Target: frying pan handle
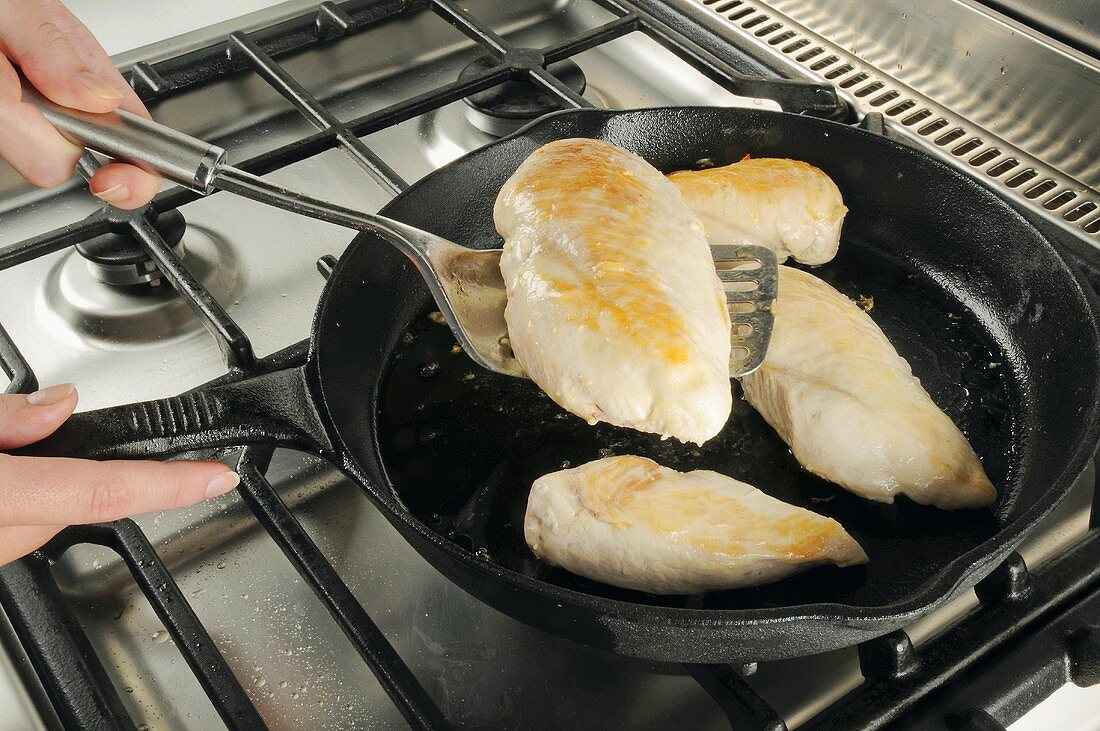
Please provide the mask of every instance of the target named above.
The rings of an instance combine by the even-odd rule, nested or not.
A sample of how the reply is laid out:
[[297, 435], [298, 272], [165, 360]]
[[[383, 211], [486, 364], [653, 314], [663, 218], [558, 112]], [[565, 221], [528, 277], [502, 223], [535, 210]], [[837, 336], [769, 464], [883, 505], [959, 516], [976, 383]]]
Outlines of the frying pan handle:
[[178, 396], [78, 413], [74, 415], [49, 437], [14, 452], [21, 455], [82, 457], [99, 459], [122, 458], [144, 458], [169, 455], [189, 450], [260, 443], [297, 448], [323, 455], [332, 454], [331, 443], [319, 414], [310, 397], [305, 370], [300, 367], [274, 371], [235, 382], [211, 386]]

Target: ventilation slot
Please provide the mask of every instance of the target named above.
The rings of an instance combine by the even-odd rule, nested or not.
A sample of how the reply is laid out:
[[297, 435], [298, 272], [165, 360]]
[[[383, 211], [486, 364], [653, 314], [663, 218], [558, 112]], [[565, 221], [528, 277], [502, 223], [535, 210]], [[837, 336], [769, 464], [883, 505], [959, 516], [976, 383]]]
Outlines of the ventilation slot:
[[1067, 221], [1074, 222], [1086, 215], [1098, 209], [1097, 204], [1090, 201], [1081, 204], [1064, 214], [1064, 217]]
[[748, 29], [756, 26], [763, 22], [768, 20], [769, 16], [765, 15], [761, 15], [746, 21], [742, 25], [742, 27]]
[[[774, 46], [784, 42], [796, 36], [796, 32], [792, 31], [787, 31], [769, 40], [769, 44]], [[802, 45], [795, 46], [795, 43], [781, 50], [785, 53], [789, 53], [797, 47], [801, 47], [810, 41], [803, 39]], [[780, 27], [778, 23], [776, 27]]]
[[1100, 216], [1097, 216], [1082, 226], [1083, 230], [1090, 234], [1095, 234], [1100, 232]]
[[1013, 176], [1013, 177], [1006, 181], [1006, 185], [1010, 187], [1015, 188], [1020, 186], [1038, 176], [1037, 173], [1034, 169], [1029, 168]]
[[1077, 194], [1071, 191], [1064, 191], [1044, 202], [1043, 204], [1046, 209], [1053, 211], [1058, 209], [1068, 204], [1076, 198], [1077, 198]]
[[[892, 89], [880, 97], [876, 97], [875, 99], [871, 99], [871, 107], [881, 107], [883, 104], [896, 99], [901, 96], [900, 93]], [[900, 111], [905, 111], [904, 109]]]
[[1054, 189], [1058, 184], [1053, 180], [1047, 179], [1026, 190], [1024, 194], [1028, 198], [1033, 199], [1038, 198]]
[[782, 27], [782, 23], [771, 23], [763, 28], [756, 31], [755, 34], [758, 37], [763, 37], [777, 30]]
[[880, 90], [885, 86], [883, 82], [879, 81], [874, 81], [874, 82], [855, 92], [855, 96], [860, 98], [868, 96], [871, 94]]
[[982, 141], [978, 138], [971, 138], [971, 139], [951, 150], [951, 153], [957, 156], [962, 156], [974, 151], [976, 149], [982, 145]]
[[916, 102], [911, 99], [907, 99], [904, 101], [895, 105], [887, 110], [888, 117], [896, 117], [903, 112], [912, 109], [916, 106]]
[[918, 133], [923, 136], [927, 136], [949, 125], [948, 120], [940, 118], [919, 129]]
[[[731, 1], [723, 3], [713, 9], [717, 13], [723, 13], [744, 3], [743, 0], [731, 0]], [[704, 4], [712, 4], [718, 0], [704, 0]]]
[[1019, 165], [1019, 161], [1015, 158], [1008, 158], [994, 166], [988, 171], [988, 175], [994, 177], [998, 177], [1010, 171]]
[[[825, 74], [825, 78], [830, 80], [838, 78], [852, 71], [854, 67], [850, 64], [844, 64]], [[841, 86], [849, 86], [853, 83], [856, 83], [867, 78], [867, 74], [862, 73], [853, 78], [841, 84]]]
[[932, 112], [927, 109], [922, 109], [901, 120], [903, 125], [907, 126], [911, 126], [931, 116]]
[[974, 166], [979, 167], [990, 162], [1001, 154], [1000, 150], [994, 148], [990, 148], [980, 153], [969, 160], [969, 163]]
[[[811, 69], [815, 71], [819, 71], [835, 63], [839, 60], [837, 56], [831, 55], [817, 62], [811, 66]], [[852, 68], [849, 64], [849, 70]]]
[[748, 7], [749, 8], [744, 8], [727, 16], [731, 20], [736, 21], [746, 17], [756, 12], [754, 8]]
[[934, 140], [935, 144], [941, 146], [945, 146], [957, 140], [965, 135], [965, 131], [962, 129], [957, 127], [942, 135]]
[[817, 56], [824, 52], [824, 49], [820, 47], [815, 48], [811, 49], [800, 55], [795, 59], [799, 62], [805, 62]]
[[782, 49], [783, 53], [790, 54], [810, 44], [810, 40], [806, 38], [801, 38]]

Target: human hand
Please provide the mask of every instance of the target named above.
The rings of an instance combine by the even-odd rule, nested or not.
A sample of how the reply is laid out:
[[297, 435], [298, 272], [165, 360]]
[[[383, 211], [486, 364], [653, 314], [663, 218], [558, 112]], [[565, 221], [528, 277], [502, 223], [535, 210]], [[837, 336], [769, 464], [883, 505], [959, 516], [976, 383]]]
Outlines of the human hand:
[[[65, 458], [25, 457], [0, 454], [0, 566], [37, 549], [67, 525], [109, 521], [132, 515], [186, 506], [226, 493], [240, 483], [237, 474], [219, 462], [97, 461]], [[0, 449], [11, 449], [33, 443], [55, 431], [73, 413], [78, 397], [72, 384], [59, 384], [28, 395], [0, 395]]]
[[[4, 120], [4, 131], [0, 138], [0, 155], [31, 183], [43, 187], [58, 186], [71, 177], [82, 149], [67, 140], [29, 103], [23, 102], [17, 66], [31, 84], [48, 99], [62, 106], [90, 112], [106, 112], [120, 108], [149, 118], [148, 112], [136, 94], [119, 73], [101, 46], [83, 24], [58, 0], [0, 0], [0, 119]], [[135, 209], [148, 203], [160, 187], [161, 178], [130, 164], [111, 163], [99, 168], [88, 185], [94, 194], [118, 208]]]

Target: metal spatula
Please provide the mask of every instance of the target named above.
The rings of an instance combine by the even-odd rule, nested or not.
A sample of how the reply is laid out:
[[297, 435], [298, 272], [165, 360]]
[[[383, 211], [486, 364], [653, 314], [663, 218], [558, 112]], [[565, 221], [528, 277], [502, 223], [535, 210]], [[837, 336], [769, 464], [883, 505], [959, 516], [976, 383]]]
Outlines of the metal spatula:
[[[97, 114], [58, 107], [24, 85], [24, 99], [33, 103], [64, 136], [89, 150], [157, 172], [171, 180], [205, 195], [218, 189], [319, 220], [375, 234], [397, 247], [414, 262], [461, 346], [480, 366], [501, 373], [521, 377], [525, 376], [509, 345], [504, 315], [506, 296], [499, 264], [501, 249], [474, 250], [383, 216], [357, 211], [313, 198], [275, 184], [226, 164], [226, 150], [125, 111]], [[763, 359], [772, 328], [771, 304], [775, 299], [778, 273], [774, 254], [765, 248], [749, 246], [712, 246], [720, 279], [724, 283], [732, 324], [731, 376], [743, 376], [758, 367]]]

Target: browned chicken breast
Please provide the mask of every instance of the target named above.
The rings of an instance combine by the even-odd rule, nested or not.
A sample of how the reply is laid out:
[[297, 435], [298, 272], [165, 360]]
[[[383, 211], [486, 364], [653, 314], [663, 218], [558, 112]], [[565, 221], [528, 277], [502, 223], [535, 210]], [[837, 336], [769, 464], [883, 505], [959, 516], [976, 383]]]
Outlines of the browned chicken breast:
[[873, 320], [850, 299], [809, 273], [781, 265], [773, 333], [765, 361], [757, 371], [741, 379], [746, 398], [780, 434], [804, 468], [863, 497], [889, 503], [900, 493], [916, 501], [946, 509], [975, 508], [991, 504], [997, 494], [967, 438], [934, 402]]
[[574, 573], [615, 586], [660, 594], [688, 594], [768, 583], [813, 566], [830, 563], [845, 566], [867, 563], [867, 554], [837, 521], [780, 501], [747, 484], [711, 471], [676, 472], [640, 456], [620, 456], [602, 459], [574, 468], [551, 473], [536, 480], [530, 493], [524, 527], [526, 541], [537, 557]]
[[547, 144], [532, 154], [501, 189], [494, 211], [497, 229], [505, 239], [501, 265], [507, 293], [505, 316], [512, 348], [524, 371], [557, 403], [592, 424], [601, 421], [701, 444], [721, 431], [733, 405], [729, 380], [730, 322], [723, 293], [702, 228], [674, 185], [643, 159], [610, 143], [589, 139], [568, 139]]
[[847, 211], [838, 188], [825, 173], [810, 164], [796, 160], [773, 158], [748, 158], [734, 164], [705, 170], [676, 172], [669, 176], [679, 189], [688, 205], [703, 223], [708, 238], [712, 244], [750, 244], [764, 246], [773, 250], [781, 263], [789, 256], [803, 263], [814, 265], [830, 261], [837, 253], [843, 220]]

